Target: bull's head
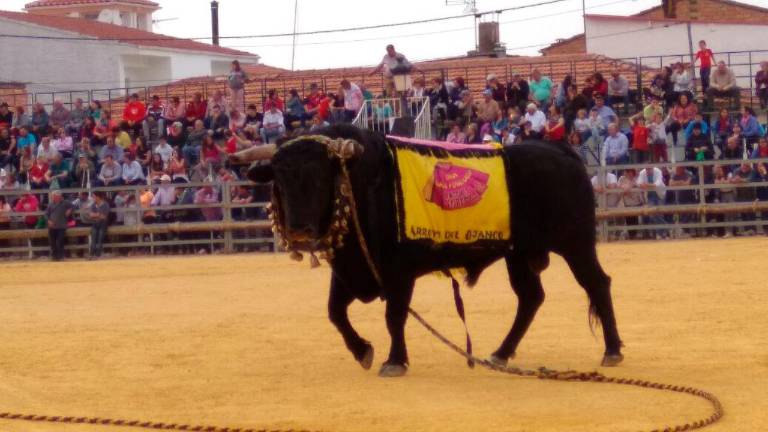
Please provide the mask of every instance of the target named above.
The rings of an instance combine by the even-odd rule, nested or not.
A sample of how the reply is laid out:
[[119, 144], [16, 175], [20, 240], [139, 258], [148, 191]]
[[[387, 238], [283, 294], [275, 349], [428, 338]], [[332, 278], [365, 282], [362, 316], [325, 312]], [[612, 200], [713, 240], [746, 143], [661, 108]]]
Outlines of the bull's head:
[[242, 161], [271, 161], [267, 163], [260, 162], [253, 165], [249, 171], [249, 179], [259, 183], [273, 181], [273, 208], [276, 227], [284, 238], [287, 247], [292, 250], [325, 251], [337, 246], [340, 228], [346, 231], [345, 206], [349, 212], [345, 196], [349, 188], [343, 176], [341, 165], [362, 155], [363, 147], [354, 140], [329, 138], [321, 135], [307, 135], [293, 139], [280, 146], [259, 146], [237, 154], [237, 158]]

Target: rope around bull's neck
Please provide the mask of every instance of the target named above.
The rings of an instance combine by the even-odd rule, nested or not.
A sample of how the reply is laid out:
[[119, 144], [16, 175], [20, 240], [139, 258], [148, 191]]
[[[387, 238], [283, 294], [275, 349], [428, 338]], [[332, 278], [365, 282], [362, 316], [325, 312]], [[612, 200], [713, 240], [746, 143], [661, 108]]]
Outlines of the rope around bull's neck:
[[[678, 432], [703, 428], [720, 420], [725, 413], [722, 404], [714, 394], [692, 387], [676, 386], [643, 380], [625, 378], [609, 377], [597, 372], [561, 371], [553, 370], [542, 367], [536, 370], [531, 370], [499, 365], [472, 355], [451, 341], [431, 325], [416, 311], [409, 307], [408, 312], [415, 319], [429, 332], [444, 344], [471, 363], [476, 363], [487, 369], [512, 375], [558, 381], [580, 381], [600, 383], [609, 383], [634, 386], [680, 393], [686, 393], [706, 400], [713, 406], [713, 412], [709, 417], [692, 422], [655, 429], [651, 432]], [[341, 163], [342, 182], [346, 184], [349, 192], [348, 197], [351, 209], [351, 215], [357, 239], [369, 268], [380, 288], [384, 288], [383, 281], [376, 265], [372, 258], [360, 224], [357, 207], [348, 170], [345, 162], [342, 158]]]

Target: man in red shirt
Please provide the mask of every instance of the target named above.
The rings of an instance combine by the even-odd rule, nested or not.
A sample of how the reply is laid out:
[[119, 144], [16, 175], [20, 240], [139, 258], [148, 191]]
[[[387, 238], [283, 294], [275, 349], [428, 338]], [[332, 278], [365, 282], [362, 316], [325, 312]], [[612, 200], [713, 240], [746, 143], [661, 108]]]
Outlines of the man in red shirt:
[[317, 115], [324, 121], [328, 121], [330, 117], [330, 111], [334, 98], [331, 94], [327, 95], [320, 94], [320, 101], [317, 108]]
[[147, 115], [147, 110], [145, 104], [139, 100], [139, 95], [135, 93], [130, 96], [130, 100], [126, 105], [123, 112], [123, 120], [127, 122], [130, 127], [133, 131], [134, 137], [138, 137], [142, 129], [143, 122]]
[[[18, 213], [33, 213], [39, 211], [39, 201], [36, 196], [31, 193], [27, 193], [18, 200], [13, 210]], [[35, 215], [24, 216], [24, 223], [27, 228], [34, 228], [39, 217]]]
[[702, 40], [698, 42], [700, 49], [697, 53], [694, 62], [698, 60], [700, 63], [700, 74], [702, 89], [702, 93], [706, 93], [707, 89], [709, 88], [711, 67], [715, 62], [713, 52], [709, 49], [707, 47], [706, 41]]
[[186, 126], [190, 126], [194, 125], [197, 120], [203, 121], [205, 119], [207, 110], [207, 102], [202, 99], [202, 93], [197, 92], [194, 96], [194, 100], [187, 104], [186, 115]]
[[304, 103], [306, 112], [309, 116], [314, 116], [318, 112], [320, 103], [324, 97], [319, 90], [317, 83], [312, 83], [310, 86], [310, 92], [309, 96], [305, 99]]

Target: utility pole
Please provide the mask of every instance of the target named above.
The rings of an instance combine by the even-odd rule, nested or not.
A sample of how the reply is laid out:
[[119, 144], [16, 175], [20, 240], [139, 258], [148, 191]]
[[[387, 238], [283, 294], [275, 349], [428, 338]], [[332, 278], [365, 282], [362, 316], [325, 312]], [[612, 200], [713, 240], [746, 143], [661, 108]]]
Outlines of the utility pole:
[[583, 32], [586, 39], [586, 12], [585, 1], [587, 0], [582, 0], [582, 8], [583, 28]]
[[298, 0], [295, 0], [294, 5], [294, 19], [293, 32], [292, 51], [291, 70], [294, 71], [295, 57], [296, 46], [297, 36], [297, 28], [298, 6]]
[[689, 6], [689, 10], [687, 24], [687, 33], [689, 48], [690, 62], [690, 66], [692, 78], [695, 83], [696, 75], [696, 69], [694, 66], [695, 61], [694, 52], [694, 48], [692, 34], [692, 21], [698, 18], [698, 0], [688, 0]]

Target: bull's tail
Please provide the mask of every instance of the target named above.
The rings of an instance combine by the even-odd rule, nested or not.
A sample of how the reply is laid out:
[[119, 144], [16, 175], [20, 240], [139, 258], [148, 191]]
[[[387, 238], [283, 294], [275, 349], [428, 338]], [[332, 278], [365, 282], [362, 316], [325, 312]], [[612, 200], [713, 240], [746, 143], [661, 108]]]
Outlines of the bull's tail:
[[591, 332], [594, 337], [595, 335], [595, 327], [601, 324], [600, 316], [599, 315], [596, 306], [590, 299], [588, 309], [588, 324]]

